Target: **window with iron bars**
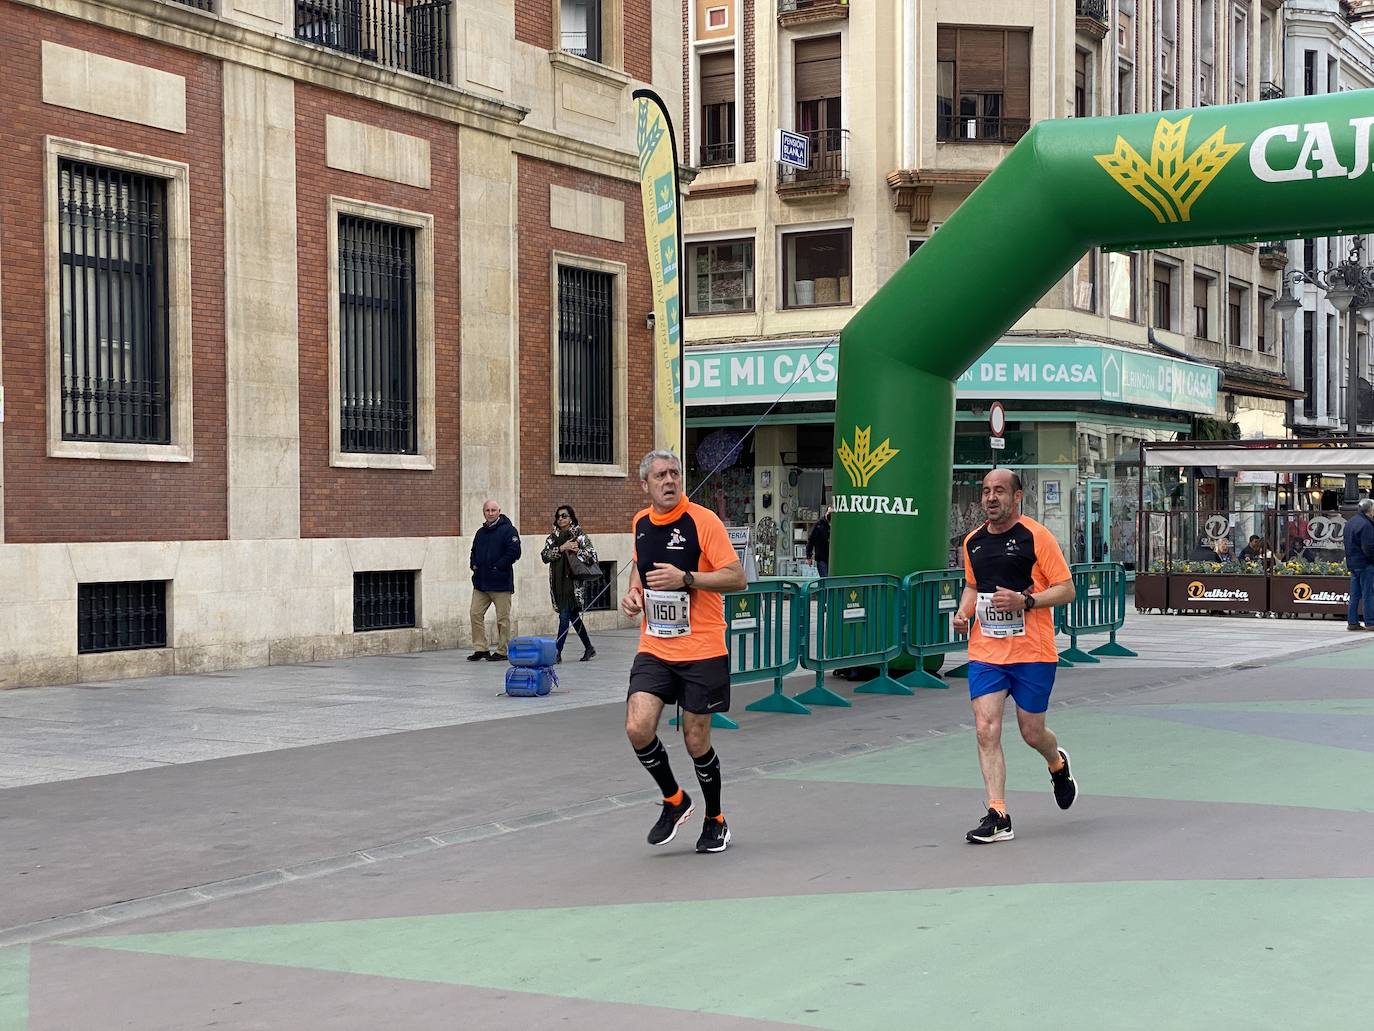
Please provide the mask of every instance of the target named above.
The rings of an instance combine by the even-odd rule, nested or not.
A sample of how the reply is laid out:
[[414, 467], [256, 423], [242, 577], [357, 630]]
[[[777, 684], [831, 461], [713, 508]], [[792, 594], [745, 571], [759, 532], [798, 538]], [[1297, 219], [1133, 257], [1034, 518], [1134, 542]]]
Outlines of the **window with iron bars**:
[[614, 344], [613, 340], [614, 278], [613, 274], [561, 264], [558, 268], [559, 462], [586, 464], [611, 464], [615, 461], [613, 425]]
[[78, 652], [82, 654], [167, 647], [166, 581], [84, 583], [78, 585]]
[[352, 215], [339, 215], [339, 293], [340, 449], [346, 453], [416, 454], [417, 450], [415, 229]]
[[162, 444], [170, 442], [169, 404], [167, 186], [164, 179], [63, 158], [58, 164], [58, 207], [60, 264], [62, 439]]
[[612, 611], [618, 608], [619, 603], [615, 591], [617, 580], [617, 564], [612, 561], [603, 561], [598, 563], [602, 574], [599, 579], [586, 581], [582, 592], [586, 600], [585, 611]]
[[354, 631], [359, 632], [414, 627], [416, 623], [416, 569], [354, 572]]

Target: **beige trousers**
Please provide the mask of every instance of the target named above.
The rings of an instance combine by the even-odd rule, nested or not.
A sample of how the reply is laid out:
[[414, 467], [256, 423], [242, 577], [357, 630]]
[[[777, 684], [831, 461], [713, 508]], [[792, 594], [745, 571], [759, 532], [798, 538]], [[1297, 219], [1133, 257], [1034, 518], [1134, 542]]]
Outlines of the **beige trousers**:
[[[513, 592], [486, 592], [474, 589], [470, 607], [471, 631], [472, 644], [475, 651], [486, 651], [491, 650], [506, 653], [509, 645], [510, 637], [510, 611]], [[488, 647], [485, 625], [485, 616], [487, 611], [493, 604], [496, 609], [496, 614], [498, 646], [494, 649]]]

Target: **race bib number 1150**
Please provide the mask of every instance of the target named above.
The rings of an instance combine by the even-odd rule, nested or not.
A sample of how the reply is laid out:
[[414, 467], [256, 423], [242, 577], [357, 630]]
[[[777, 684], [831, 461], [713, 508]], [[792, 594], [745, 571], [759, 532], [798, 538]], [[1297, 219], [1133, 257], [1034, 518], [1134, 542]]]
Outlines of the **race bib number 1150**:
[[662, 638], [672, 638], [690, 635], [690, 591], [665, 591], [645, 590], [646, 632], [651, 636]]

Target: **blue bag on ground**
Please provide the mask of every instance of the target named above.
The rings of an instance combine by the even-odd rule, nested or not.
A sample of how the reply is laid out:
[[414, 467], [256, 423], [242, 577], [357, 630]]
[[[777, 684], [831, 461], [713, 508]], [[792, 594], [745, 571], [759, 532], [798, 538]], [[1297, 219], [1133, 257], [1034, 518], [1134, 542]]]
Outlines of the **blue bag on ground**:
[[506, 671], [505, 680], [506, 694], [515, 697], [532, 697], [548, 695], [557, 684], [556, 672], [550, 666], [511, 666]]
[[541, 637], [517, 637], [510, 640], [507, 652], [510, 665], [520, 667], [553, 666], [557, 660], [556, 639]]

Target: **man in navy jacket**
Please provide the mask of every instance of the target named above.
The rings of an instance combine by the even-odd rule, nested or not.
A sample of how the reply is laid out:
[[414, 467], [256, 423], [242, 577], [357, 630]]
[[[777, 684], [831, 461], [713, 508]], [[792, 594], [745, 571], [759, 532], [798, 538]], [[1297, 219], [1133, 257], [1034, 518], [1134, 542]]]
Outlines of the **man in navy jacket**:
[[[1346, 563], [1351, 575], [1351, 583], [1348, 614], [1348, 630], [1374, 630], [1374, 500], [1366, 498], [1359, 502], [1358, 511], [1347, 520], [1343, 533]], [[1363, 626], [1358, 622], [1362, 611]]]
[[[492, 499], [483, 503], [484, 524], [475, 532], [470, 555], [473, 589], [470, 611], [472, 641], [474, 650], [467, 660], [506, 661], [510, 636], [510, 609], [514, 586], [514, 564], [522, 556], [519, 532]], [[488, 649], [485, 621], [486, 611], [494, 605], [496, 610], [498, 645], [493, 651]]]

